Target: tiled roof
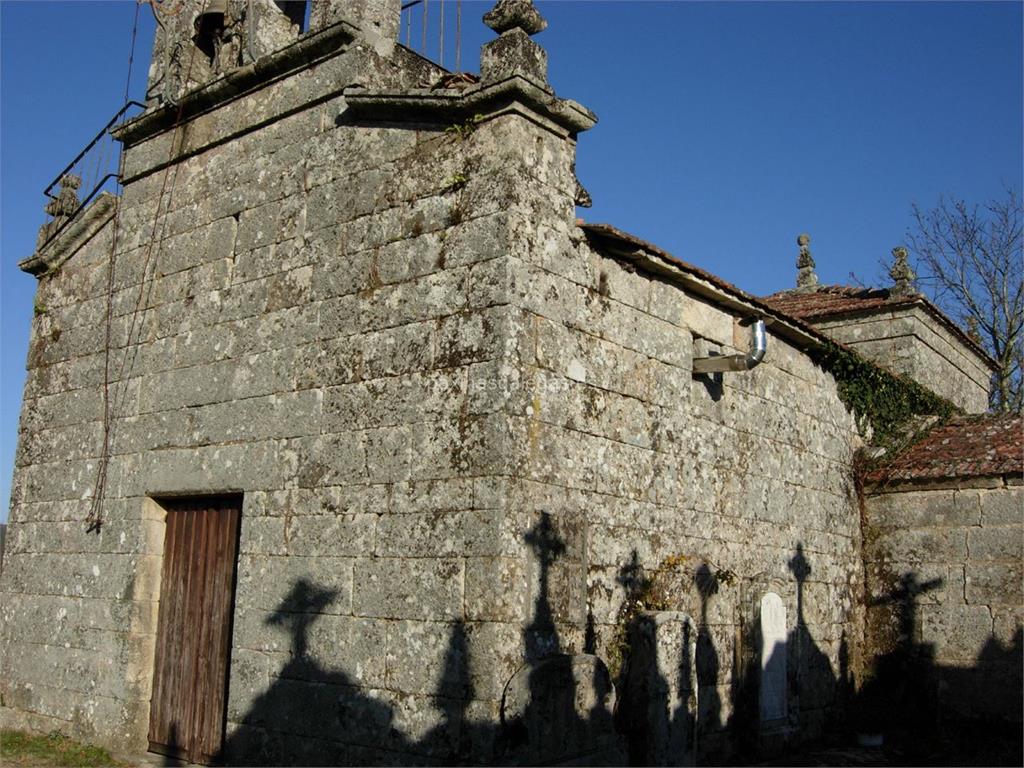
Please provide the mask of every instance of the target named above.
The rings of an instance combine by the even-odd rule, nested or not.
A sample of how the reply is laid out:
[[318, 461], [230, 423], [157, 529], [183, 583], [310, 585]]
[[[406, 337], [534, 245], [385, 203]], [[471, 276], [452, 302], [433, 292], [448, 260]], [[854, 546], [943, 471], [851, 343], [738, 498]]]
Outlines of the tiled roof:
[[837, 343], [812, 325], [770, 304], [764, 299], [749, 294], [718, 276], [685, 261], [649, 242], [607, 224], [589, 223], [578, 220], [577, 224], [586, 234], [594, 247], [601, 251], [608, 244], [616, 245], [627, 250], [640, 250], [694, 278], [705, 283], [740, 303], [756, 310], [770, 320], [774, 318], [784, 321], [805, 336], [813, 339], [818, 344]]
[[868, 480], [872, 482], [888, 482], [906, 480], [932, 480], [1019, 474], [1024, 470], [1024, 417], [1018, 414], [1000, 415], [985, 414], [958, 417], [944, 425], [935, 428], [922, 439], [897, 455], [884, 466], [868, 474]]
[[993, 371], [997, 367], [995, 362], [981, 346], [967, 335], [963, 330], [923, 295], [893, 296], [888, 289], [867, 288], [852, 286], [833, 285], [820, 287], [816, 290], [807, 292], [783, 291], [763, 298], [766, 303], [784, 313], [810, 323], [844, 315], [893, 309], [918, 305], [944, 326], [966, 346], [982, 359]]
[[874, 289], [836, 285], [822, 287], [815, 291], [805, 292], [785, 291], [765, 297], [765, 301], [790, 315], [806, 320], [810, 320], [833, 315], [877, 309], [883, 307], [894, 307], [914, 304], [919, 300], [919, 296], [890, 296], [888, 289]]

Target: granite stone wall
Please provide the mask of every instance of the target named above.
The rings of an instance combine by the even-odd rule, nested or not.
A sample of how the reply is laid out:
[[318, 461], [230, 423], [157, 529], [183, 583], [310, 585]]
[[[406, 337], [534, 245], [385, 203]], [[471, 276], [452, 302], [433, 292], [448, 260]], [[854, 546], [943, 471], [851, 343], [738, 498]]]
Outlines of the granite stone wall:
[[1024, 558], [1024, 488], [1019, 477], [975, 478], [956, 483], [893, 486], [875, 489], [865, 504], [865, 551], [867, 598], [865, 653], [874, 660], [870, 687], [885, 689], [896, 722], [924, 716], [935, 721], [979, 720], [989, 727], [1000, 721], [1017, 722], [1021, 722], [1022, 644], [1024, 640], [1024, 599], [1022, 565]]
[[[695, 706], [693, 725], [658, 732], [696, 735], [683, 749], [724, 760], [744, 749], [807, 738], [825, 726], [855, 668], [861, 581], [859, 517], [850, 467], [858, 438], [831, 379], [790, 343], [772, 334], [766, 360], [751, 372], [694, 377], [693, 356], [747, 348], [746, 308], [727, 309], [606, 253], [575, 223], [574, 133], [524, 97], [458, 120], [420, 112], [381, 119], [348, 108], [345, 86], [406, 92], [437, 79], [441, 71], [398, 46], [385, 55], [358, 36], [327, 57], [192, 116], [179, 129], [129, 130], [118, 216], [39, 280], [0, 601], [0, 720], [4, 725], [62, 731], [124, 751], [145, 750], [164, 537], [162, 497], [232, 492], [244, 496], [227, 715], [227, 756], [243, 762], [622, 761], [611, 713], [615, 695], [676, 665], [694, 679], [653, 686]], [[787, 717], [761, 724], [758, 713], [759, 607], [770, 590], [787, 606]], [[99, 530], [86, 531], [103, 453], [106, 402], [110, 445]], [[652, 711], [650, 699], [620, 701], [620, 712]], [[641, 608], [672, 612], [672, 620], [644, 623]], [[666, 637], [660, 654], [658, 632], [692, 631], [694, 643]], [[633, 640], [643, 635], [646, 652], [632, 657]]]
[[859, 353], [893, 371], [907, 375], [953, 403], [967, 413], [984, 413], [989, 407], [988, 395], [991, 384], [991, 372], [979, 357], [921, 306], [912, 306], [883, 312], [816, 321], [816, 327]]
[[[449, 123], [386, 125], [349, 122], [340, 89], [355, 80], [384, 88], [410, 87], [437, 70], [403, 50], [387, 61], [357, 41], [339, 55], [127, 149], [112, 288], [110, 377], [111, 443], [100, 530], [85, 532], [102, 446], [105, 324], [112, 224], [39, 283], [3, 580], [3, 717], [5, 724], [68, 732], [121, 750], [145, 750], [163, 534], [159, 496], [233, 491], [244, 495], [228, 714], [228, 747], [238, 755], [296, 753], [295, 744], [344, 743], [346, 760], [411, 760], [408, 756], [473, 749], [457, 740], [464, 712], [494, 721], [502, 688], [515, 664], [516, 631], [498, 621], [503, 595], [492, 588], [507, 530], [492, 476], [502, 471], [501, 426], [486, 402], [513, 324], [500, 259], [511, 250], [513, 223], [527, 218], [515, 201], [534, 152], [554, 154], [566, 179], [571, 161], [565, 142], [519, 135], [516, 118], [499, 117], [470, 134], [446, 132]], [[454, 680], [443, 679], [443, 661], [460, 635], [475, 651]], [[363, 730], [339, 727], [341, 698], [366, 722]]]
[[757, 713], [758, 605], [765, 591], [778, 591], [789, 608], [791, 674], [789, 720], [773, 724], [782, 741], [808, 737], [829, 719], [841, 678], [852, 670], [860, 579], [858, 514], [850, 466], [856, 439], [853, 422], [836, 396], [834, 381], [789, 344], [771, 335], [766, 361], [750, 372], [695, 377], [691, 370], [693, 354], [747, 349], [749, 330], [739, 326], [740, 313], [724, 310], [595, 249], [578, 231], [553, 220], [540, 246], [512, 264], [521, 290], [521, 347], [528, 352], [510, 385], [509, 414], [516, 468], [505, 489], [519, 513], [550, 513], [565, 549], [551, 569], [552, 614], [563, 649], [594, 649], [621, 673], [629, 663], [618, 640], [629, 617], [627, 602], [643, 593], [645, 581], [666, 564], [674, 574], [658, 608], [687, 612], [698, 624], [698, 753], [720, 760], [761, 739]]

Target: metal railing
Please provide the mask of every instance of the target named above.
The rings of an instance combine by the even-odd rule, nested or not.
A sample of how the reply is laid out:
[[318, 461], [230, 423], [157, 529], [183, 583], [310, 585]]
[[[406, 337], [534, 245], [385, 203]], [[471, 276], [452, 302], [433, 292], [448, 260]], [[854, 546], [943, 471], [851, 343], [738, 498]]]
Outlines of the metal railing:
[[454, 72], [461, 72], [462, 0], [409, 0], [402, 4], [399, 32], [399, 42], [414, 51], [443, 67], [448, 67]]
[[[72, 161], [56, 176], [44, 190], [44, 195], [48, 200], [45, 206], [45, 218], [37, 249], [56, 237], [101, 191], [116, 191], [120, 181], [121, 144], [111, 135], [111, 129], [124, 120], [129, 111], [135, 108], [145, 109], [145, 105], [136, 101], [129, 101], [120, 108], [100, 131]], [[89, 191], [83, 196], [79, 196], [78, 189], [83, 186]]]

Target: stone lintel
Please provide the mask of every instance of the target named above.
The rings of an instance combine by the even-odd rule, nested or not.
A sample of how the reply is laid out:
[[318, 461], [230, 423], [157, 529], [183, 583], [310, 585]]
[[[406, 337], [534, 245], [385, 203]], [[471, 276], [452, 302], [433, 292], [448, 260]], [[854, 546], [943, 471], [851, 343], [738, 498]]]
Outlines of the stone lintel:
[[591, 128], [597, 121], [597, 117], [582, 105], [570, 100], [557, 98], [550, 90], [541, 87], [522, 75], [516, 74], [503, 80], [464, 90], [452, 89], [414, 89], [402, 91], [376, 92], [360, 89], [347, 89], [344, 94], [348, 108], [354, 115], [382, 119], [416, 122], [426, 119], [455, 123], [460, 120], [478, 118], [479, 123], [513, 110], [528, 117], [531, 113], [543, 120], [536, 121], [556, 133], [573, 135]]
[[39, 277], [57, 269], [98, 233], [114, 216], [120, 197], [103, 191], [90, 205], [80, 212], [53, 237], [31, 256], [19, 262], [18, 266], [21, 270]]
[[172, 128], [181, 122], [236, 98], [281, 77], [342, 53], [357, 36], [358, 28], [346, 21], [340, 21], [327, 27], [304, 35], [286, 47], [262, 57], [253, 62], [231, 70], [217, 78], [185, 94], [178, 102], [153, 108], [113, 129], [111, 133], [128, 148]]

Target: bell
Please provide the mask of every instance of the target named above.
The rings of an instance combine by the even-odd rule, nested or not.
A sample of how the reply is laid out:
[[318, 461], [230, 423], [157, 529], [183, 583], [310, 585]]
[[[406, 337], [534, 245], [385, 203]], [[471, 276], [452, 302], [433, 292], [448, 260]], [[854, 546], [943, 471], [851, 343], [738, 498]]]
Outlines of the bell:
[[205, 0], [201, 8], [201, 12], [196, 18], [194, 23], [197, 34], [204, 27], [211, 26], [222, 27], [224, 16], [227, 10], [227, 0]]
[[216, 41], [224, 27], [224, 19], [227, 8], [227, 0], [204, 0], [202, 11], [194, 20], [195, 35], [193, 39], [198, 48], [204, 52], [212, 62], [215, 55], [216, 47]]

